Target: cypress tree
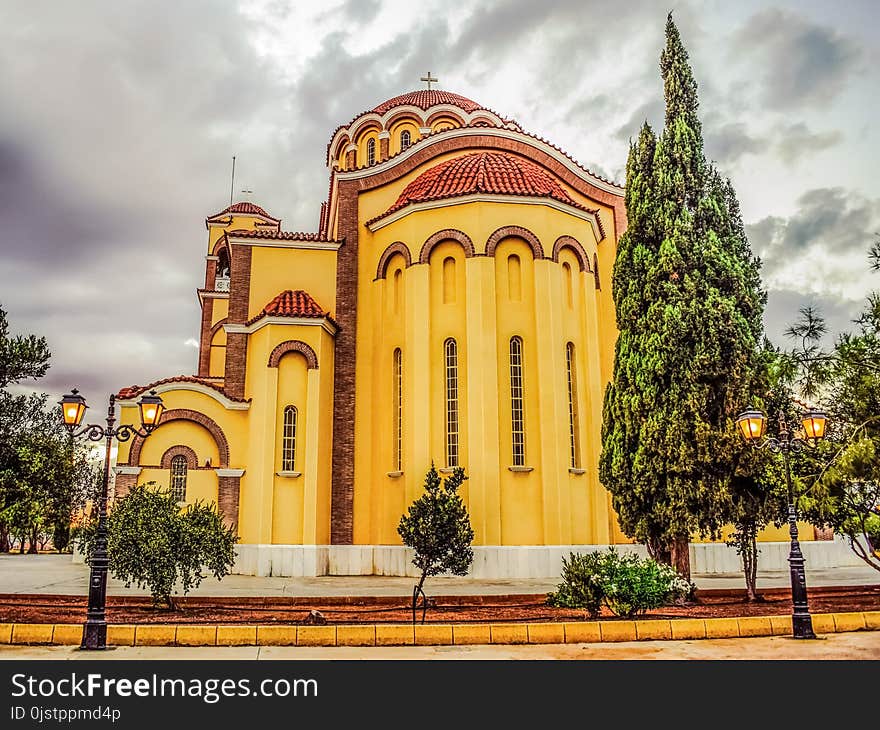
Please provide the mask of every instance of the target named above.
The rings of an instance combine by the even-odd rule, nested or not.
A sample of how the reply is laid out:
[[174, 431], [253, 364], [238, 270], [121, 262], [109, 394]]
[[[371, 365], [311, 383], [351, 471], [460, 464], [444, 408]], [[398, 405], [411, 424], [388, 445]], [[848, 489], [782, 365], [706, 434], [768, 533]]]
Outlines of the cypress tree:
[[659, 60], [666, 98], [665, 127], [656, 142], [647, 124], [630, 150], [627, 166], [626, 203], [629, 227], [620, 240], [614, 274], [614, 296], [619, 330], [614, 373], [604, 401], [600, 478], [610, 493], [624, 533], [647, 544], [652, 556], [671, 562], [689, 580], [688, 540], [694, 532], [716, 537], [729, 511], [728, 485], [740, 446], [735, 440], [733, 418], [747, 404], [761, 333], [764, 295], [760, 288], [759, 261], [751, 254], [733, 187], [704, 158], [696, 85], [681, 38], [670, 14], [666, 26], [666, 45]]

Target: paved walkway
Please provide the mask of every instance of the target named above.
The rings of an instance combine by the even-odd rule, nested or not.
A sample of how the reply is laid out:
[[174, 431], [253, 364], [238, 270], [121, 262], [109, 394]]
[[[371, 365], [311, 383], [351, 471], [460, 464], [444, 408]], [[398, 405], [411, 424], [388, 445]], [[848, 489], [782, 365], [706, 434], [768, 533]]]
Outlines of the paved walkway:
[[[374, 576], [264, 577], [229, 575], [220, 581], [209, 575], [198, 588], [190, 592], [191, 596], [273, 597], [290, 596], [317, 597], [345, 596], [411, 596], [415, 579], [408, 577]], [[74, 563], [70, 555], [34, 555], [0, 554], [0, 593], [37, 594], [88, 595], [89, 568], [83, 564]], [[451, 576], [438, 576], [427, 579], [426, 592], [431, 596], [464, 595], [543, 594], [555, 589], [559, 579], [509, 579], [481, 580]], [[850, 585], [880, 585], [880, 572], [866, 566], [816, 570], [807, 570], [806, 576], [808, 591], [811, 586]], [[693, 575], [692, 579], [699, 589], [743, 589], [744, 581], [742, 574], [713, 575]], [[790, 587], [790, 573], [786, 572], [759, 572], [758, 589]], [[108, 582], [108, 595], [146, 595], [147, 591], [134, 587], [128, 588], [110, 575]]]

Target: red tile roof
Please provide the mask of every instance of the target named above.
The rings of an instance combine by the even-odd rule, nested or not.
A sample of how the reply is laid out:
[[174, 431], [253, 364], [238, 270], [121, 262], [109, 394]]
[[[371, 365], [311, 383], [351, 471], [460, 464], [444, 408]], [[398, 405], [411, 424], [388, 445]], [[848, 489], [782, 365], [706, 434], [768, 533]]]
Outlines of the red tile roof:
[[537, 165], [523, 158], [503, 153], [483, 151], [469, 154], [446, 161], [427, 170], [406, 186], [394, 204], [381, 215], [367, 222], [369, 223], [414, 203], [458, 197], [479, 193], [550, 198], [582, 210], [595, 213], [596, 209], [588, 209], [573, 200], [554, 178]]
[[225, 215], [231, 214], [258, 215], [276, 222], [280, 221], [269, 214], [262, 207], [250, 202], [243, 201], [230, 205], [222, 211], [211, 216], [209, 216], [209, 220], [215, 218]]
[[223, 388], [220, 384], [194, 376], [181, 375], [167, 378], [155, 381], [147, 385], [135, 385], [120, 389], [115, 397], [120, 400], [126, 400], [135, 398], [144, 392], [163, 384], [175, 382], [189, 382], [201, 384], [211, 388], [222, 394], [231, 400], [239, 402], [246, 402], [246, 399], [237, 398], [233, 398], [226, 394]]
[[265, 316], [286, 317], [326, 318], [332, 320], [316, 301], [306, 292], [302, 290], [287, 290], [282, 292], [272, 300], [255, 316], [246, 323], [251, 324]]
[[440, 90], [427, 90], [423, 89], [403, 94], [390, 99], [375, 107], [371, 111], [380, 115], [397, 106], [410, 105], [426, 110], [435, 105], [444, 104], [455, 106], [469, 112], [485, 108], [479, 104], [467, 98], [454, 93]]
[[271, 230], [257, 230], [235, 229], [237, 230], [228, 231], [226, 235], [238, 238], [247, 238], [306, 241], [319, 242], [329, 242], [334, 243], [338, 242], [319, 233], [292, 232]]

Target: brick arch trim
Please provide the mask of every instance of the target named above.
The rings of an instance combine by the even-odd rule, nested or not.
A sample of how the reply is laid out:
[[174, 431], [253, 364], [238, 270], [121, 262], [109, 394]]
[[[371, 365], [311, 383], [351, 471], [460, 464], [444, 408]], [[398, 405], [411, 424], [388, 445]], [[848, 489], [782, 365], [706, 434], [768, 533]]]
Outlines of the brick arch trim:
[[210, 337], [212, 341], [214, 336], [220, 328], [228, 322], [228, 318], [223, 318], [214, 324], [211, 328], [210, 333]]
[[375, 280], [384, 279], [386, 276], [388, 266], [394, 255], [401, 254], [405, 260], [405, 264], [407, 268], [412, 264], [410, 249], [404, 243], [397, 241], [388, 246], [381, 255], [378, 264]]
[[464, 250], [466, 259], [475, 255], [475, 248], [471, 239], [464, 233], [456, 229], [445, 229], [435, 233], [426, 240], [421, 249], [419, 257], [419, 263], [423, 264], [428, 263], [431, 252], [435, 246], [444, 241], [449, 240], [454, 240], [461, 244]]
[[[218, 424], [211, 418], [197, 411], [190, 409], [172, 409], [164, 411], [160, 418], [159, 427], [167, 423], [178, 420], [186, 420], [202, 426], [212, 435], [218, 448], [220, 463], [219, 468], [227, 468], [229, 464], [229, 447], [227, 438]], [[140, 456], [144, 441], [141, 436], [135, 435], [132, 440], [128, 461], [128, 466], [135, 466], [139, 465]]]
[[526, 241], [532, 250], [534, 259], [545, 259], [543, 247], [536, 235], [527, 229], [519, 226], [506, 226], [498, 229], [489, 236], [486, 245], [486, 256], [494, 256], [498, 244], [504, 239], [508, 237], [519, 237]]
[[304, 342], [297, 340], [289, 340], [281, 343], [273, 349], [269, 357], [267, 365], [269, 367], [277, 368], [282, 357], [288, 353], [295, 352], [303, 355], [307, 362], [307, 369], [318, 369], [318, 360], [316, 354], [312, 348]]
[[560, 254], [563, 249], [567, 248], [572, 251], [579, 263], [579, 268], [581, 272], [591, 272], [589, 257], [586, 251], [580, 242], [571, 236], [563, 235], [556, 240], [553, 247], [552, 256], [552, 260], [558, 263]]
[[231, 253], [229, 250], [229, 246], [225, 238], [222, 235], [217, 241], [214, 246], [212, 250], [212, 255], [218, 256], [222, 249], [227, 249], [227, 255], [229, 255], [231, 261]]
[[188, 469], [198, 469], [198, 459], [194, 450], [188, 446], [184, 445], [175, 445], [168, 448], [162, 456], [160, 462], [160, 466], [164, 469], [170, 469], [172, 459], [177, 456], [184, 456], [186, 459]]

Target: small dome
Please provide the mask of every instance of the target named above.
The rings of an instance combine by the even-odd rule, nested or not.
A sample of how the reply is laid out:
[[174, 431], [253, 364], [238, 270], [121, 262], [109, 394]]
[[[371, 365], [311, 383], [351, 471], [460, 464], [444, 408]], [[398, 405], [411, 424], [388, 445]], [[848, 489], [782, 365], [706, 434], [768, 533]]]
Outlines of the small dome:
[[384, 213], [382, 217], [398, 210], [409, 204], [469, 195], [478, 193], [534, 197], [547, 197], [586, 211], [569, 196], [556, 180], [537, 165], [523, 158], [496, 152], [477, 152], [448, 160], [427, 170], [406, 186], [395, 203]]
[[257, 215], [273, 221], [278, 221], [260, 206], [250, 202], [242, 201], [231, 205], [219, 212], [209, 217], [209, 220], [215, 218], [226, 215], [231, 214]]
[[458, 94], [440, 90], [427, 90], [423, 89], [406, 93], [390, 99], [375, 107], [371, 111], [381, 115], [395, 107], [410, 105], [426, 110], [436, 105], [445, 104], [457, 107], [467, 112], [472, 112], [485, 107]]

